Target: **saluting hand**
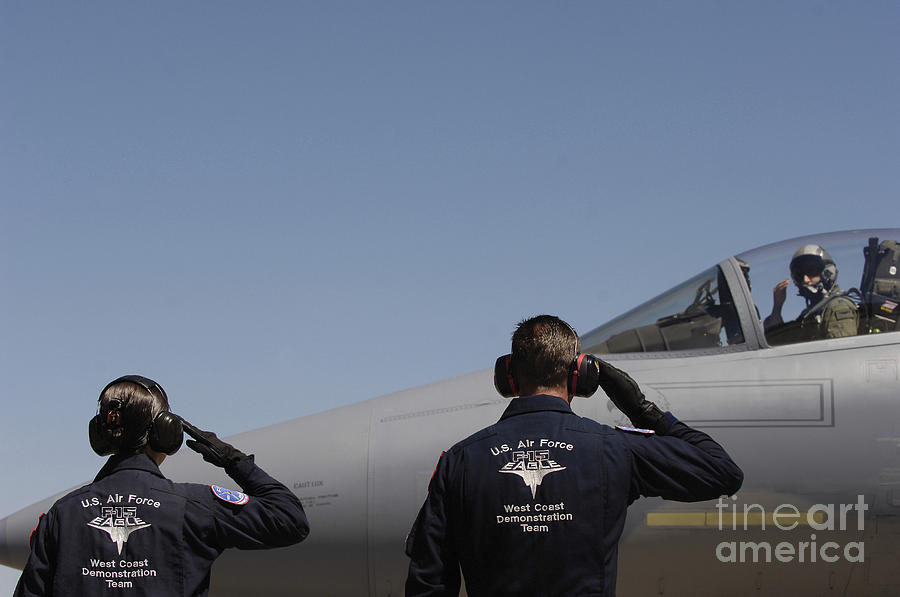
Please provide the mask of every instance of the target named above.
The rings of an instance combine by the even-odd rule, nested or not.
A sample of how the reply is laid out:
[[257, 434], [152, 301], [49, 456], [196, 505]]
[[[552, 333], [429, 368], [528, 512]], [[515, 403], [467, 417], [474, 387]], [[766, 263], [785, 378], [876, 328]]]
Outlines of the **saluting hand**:
[[787, 288], [790, 284], [790, 280], [786, 279], [776, 285], [773, 290], [773, 312], [780, 311], [786, 300]]
[[650, 429], [654, 429], [663, 417], [664, 413], [652, 402], [647, 400], [636, 382], [627, 374], [601, 359], [596, 359], [598, 364], [600, 376], [599, 381], [601, 387], [616, 407], [627, 416], [635, 427]]
[[244, 453], [218, 438], [215, 433], [202, 430], [183, 420], [183, 430], [194, 439], [185, 442], [188, 447], [202, 455], [204, 460], [216, 466], [225, 468], [241, 459], [247, 457]]

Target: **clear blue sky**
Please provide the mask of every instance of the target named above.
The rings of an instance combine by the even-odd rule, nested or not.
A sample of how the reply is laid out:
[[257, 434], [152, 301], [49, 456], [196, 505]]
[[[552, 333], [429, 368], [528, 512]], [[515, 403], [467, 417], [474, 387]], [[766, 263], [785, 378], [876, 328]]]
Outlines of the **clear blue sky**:
[[[163, 383], [177, 413], [225, 435], [492, 366], [519, 318], [545, 312], [560, 314], [582, 333], [730, 255], [782, 238], [833, 230], [897, 225], [900, 153], [900, 6], [895, 2], [446, 2], [196, 2], [103, 2], [90, 3], [0, 3], [0, 309], [0, 373], [3, 390], [0, 517], [92, 477], [102, 462], [87, 447], [86, 428], [101, 386], [121, 373], [142, 373]], [[17, 573], [0, 569], [0, 592], [11, 592]]]

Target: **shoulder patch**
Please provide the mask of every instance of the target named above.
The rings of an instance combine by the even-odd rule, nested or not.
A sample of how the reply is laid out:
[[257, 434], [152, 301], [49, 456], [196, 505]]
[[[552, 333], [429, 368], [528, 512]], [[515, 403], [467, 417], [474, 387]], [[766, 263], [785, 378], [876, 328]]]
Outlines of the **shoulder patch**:
[[646, 429], [626, 426], [616, 425], [615, 429], [626, 432], [643, 435], [653, 435], [657, 432], [651, 429]]
[[215, 485], [210, 485], [212, 493], [219, 499], [233, 505], [243, 505], [249, 502], [249, 496], [241, 492], [232, 490]]

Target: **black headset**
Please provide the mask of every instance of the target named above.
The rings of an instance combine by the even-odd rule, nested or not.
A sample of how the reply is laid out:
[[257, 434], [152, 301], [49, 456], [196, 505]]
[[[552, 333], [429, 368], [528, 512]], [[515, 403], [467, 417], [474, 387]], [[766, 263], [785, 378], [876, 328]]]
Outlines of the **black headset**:
[[[570, 394], [582, 397], [591, 397], [599, 387], [600, 376], [598, 359], [590, 354], [577, 352], [577, 335], [570, 325], [569, 328], [576, 339], [575, 357], [571, 364], [568, 376], [567, 387]], [[495, 363], [494, 374], [494, 385], [498, 392], [507, 399], [520, 395], [516, 378], [514, 365], [511, 353], [498, 357]]]
[[[159, 412], [145, 431], [132, 438], [125, 438], [123, 446], [111, 441], [106, 430], [111, 427], [122, 426], [120, 411], [126, 405], [119, 403], [113, 405], [111, 400], [111, 407], [107, 408], [98, 407], [98, 412], [89, 422], [89, 438], [92, 449], [100, 456], [106, 456], [115, 452], [120, 448], [134, 447], [136, 449], [145, 444], [149, 445], [155, 451], [171, 455], [178, 451], [183, 441], [183, 425], [180, 417], [168, 411]], [[151, 394], [168, 401], [165, 391], [157, 382], [139, 375], [125, 375], [112, 381], [104, 387], [100, 394], [99, 402], [106, 390], [115, 383], [129, 382], [141, 386]]]

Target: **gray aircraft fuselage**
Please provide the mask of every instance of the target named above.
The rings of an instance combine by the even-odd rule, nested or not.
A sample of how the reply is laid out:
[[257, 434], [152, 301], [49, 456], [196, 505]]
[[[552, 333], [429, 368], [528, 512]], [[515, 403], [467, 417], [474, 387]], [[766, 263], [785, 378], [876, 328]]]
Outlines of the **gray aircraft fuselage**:
[[[725, 341], [725, 330], [712, 339], [718, 346], [602, 355], [635, 378], [649, 399], [687, 423], [706, 431], [724, 446], [745, 472], [745, 484], [736, 496], [695, 503], [676, 503], [654, 498], [637, 500], [630, 508], [619, 551], [618, 595], [900, 595], [900, 333], [879, 333], [770, 346], [760, 324], [760, 296], [772, 293], [770, 280], [753, 296], [734, 257], [717, 265], [721, 286], [728, 283], [743, 334]], [[405, 536], [424, 499], [431, 474], [442, 450], [498, 419], [508, 403], [493, 390], [492, 372], [486, 370], [260, 429], [229, 438], [301, 498], [310, 521], [311, 537], [295, 547], [261, 552], [228, 551], [215, 563], [211, 595], [249, 595], [402, 596], [408, 560], [404, 554]], [[58, 495], [0, 520], [0, 563], [22, 568], [28, 555], [27, 538], [38, 516]], [[189, 454], [179, 454], [165, 461], [162, 472], [176, 480], [234, 485], [224, 474]], [[609, 425], [629, 424], [600, 391], [593, 397], [573, 400], [575, 413]], [[600, 328], [581, 337], [587, 352], [607, 340]], [[900, 238], [900, 230], [873, 231], [887, 237]], [[799, 246], [805, 239], [795, 239], [784, 246]]]

